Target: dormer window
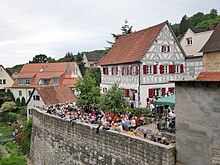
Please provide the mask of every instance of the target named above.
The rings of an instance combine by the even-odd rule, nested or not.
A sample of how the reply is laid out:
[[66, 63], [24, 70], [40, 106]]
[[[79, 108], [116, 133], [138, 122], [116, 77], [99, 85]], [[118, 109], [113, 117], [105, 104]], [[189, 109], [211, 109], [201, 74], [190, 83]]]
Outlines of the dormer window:
[[19, 79], [19, 85], [30, 85], [30, 79]]
[[170, 52], [170, 46], [166, 45], [164, 45], [161, 47], [161, 51], [165, 53]]
[[186, 41], [187, 45], [192, 45], [192, 37], [188, 38], [186, 38]]

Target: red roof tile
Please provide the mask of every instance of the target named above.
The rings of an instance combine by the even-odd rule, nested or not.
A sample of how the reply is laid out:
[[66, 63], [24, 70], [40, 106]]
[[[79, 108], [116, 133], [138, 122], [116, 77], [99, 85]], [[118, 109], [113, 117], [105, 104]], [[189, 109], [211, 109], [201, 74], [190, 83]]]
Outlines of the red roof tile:
[[[25, 64], [22, 68], [16, 80], [14, 81], [13, 88], [18, 87], [34, 87], [38, 85], [39, 80], [44, 78], [48, 79], [55, 78], [59, 78], [59, 85], [68, 85], [72, 87], [77, 83], [74, 82], [78, 79], [74, 77], [70, 77], [70, 75], [66, 75], [66, 71], [67, 67], [69, 67], [70, 73], [74, 70], [74, 68], [77, 63], [75, 62], [68, 62], [70, 63], [64, 62], [59, 62], [57, 63], [37, 63]], [[18, 79], [21, 78], [30, 78], [31, 80], [31, 84], [29, 85], [18, 85]], [[68, 82], [64, 79], [67, 77], [70, 79], [72, 79], [68, 81], [72, 83], [66, 83]]]
[[107, 55], [100, 59], [99, 64], [102, 65], [116, 64], [123, 63], [135, 62], [140, 60], [148, 50], [159, 33], [166, 23], [167, 22], [164, 22], [157, 25], [129, 34], [126, 35], [118, 38], [116, 42], [111, 49]]
[[69, 87], [65, 86], [42, 86], [40, 87], [36, 87], [36, 89], [38, 93], [42, 99], [43, 101], [46, 105], [50, 105], [68, 102], [75, 100], [77, 100], [77, 98], [70, 89]]
[[220, 81], [220, 72], [202, 72], [198, 75], [197, 80], [206, 81]]

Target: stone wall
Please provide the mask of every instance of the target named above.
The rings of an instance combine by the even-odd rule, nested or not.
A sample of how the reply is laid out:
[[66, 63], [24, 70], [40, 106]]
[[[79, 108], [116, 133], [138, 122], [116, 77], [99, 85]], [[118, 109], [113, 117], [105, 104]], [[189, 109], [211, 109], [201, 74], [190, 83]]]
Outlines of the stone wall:
[[156, 143], [150, 141], [129, 136], [110, 131], [100, 130], [98, 134], [96, 132], [96, 128], [84, 124], [74, 123], [73, 125], [68, 121], [52, 116], [50, 116], [37, 110], [33, 110], [33, 122], [32, 137], [30, 153], [30, 158], [33, 164], [38, 165], [82, 165], [86, 164], [97, 165], [152, 165], [150, 164], [158, 165], [174, 165], [173, 146], [168, 146]]
[[219, 71], [220, 69], [220, 52], [207, 52], [209, 53], [204, 53], [203, 60], [204, 67], [204, 71]]
[[220, 164], [220, 82], [208, 82], [189, 81], [185, 82], [176, 82], [176, 137], [177, 161], [182, 164], [191, 165], [201, 165]]

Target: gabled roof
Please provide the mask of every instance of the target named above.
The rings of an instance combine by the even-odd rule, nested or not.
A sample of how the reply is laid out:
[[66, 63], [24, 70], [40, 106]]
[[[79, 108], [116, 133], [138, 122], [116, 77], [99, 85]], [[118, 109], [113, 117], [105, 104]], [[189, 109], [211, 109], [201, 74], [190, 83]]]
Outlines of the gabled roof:
[[209, 31], [211, 30], [204, 29], [192, 28], [190, 28], [190, 29], [195, 33], [199, 33]]
[[1, 66], [12, 80], [13, 80], [13, 79], [9, 72], [5, 69], [3, 65], [0, 64], [0, 68]]
[[69, 102], [75, 100], [77, 100], [77, 98], [70, 89], [69, 87], [65, 86], [43, 86], [45, 87], [40, 86], [42, 87], [37, 87], [35, 88], [43, 101], [45, 104], [46, 105], [50, 105], [62, 103]]
[[85, 53], [85, 55], [88, 61], [97, 61], [101, 59], [102, 57], [106, 55], [107, 54], [95, 52], [87, 52], [89, 53]]
[[220, 81], [220, 71], [218, 72], [202, 72], [198, 75], [197, 80], [206, 81]]
[[[59, 85], [68, 85], [69, 87], [73, 87], [76, 86], [72, 84], [76, 84], [71, 81], [74, 81], [75, 82], [79, 79], [76, 77], [71, 77], [70, 75], [74, 70], [75, 66], [77, 66], [77, 63], [75, 62], [60, 62], [56, 63], [35, 63], [25, 64], [22, 68], [19, 74], [12, 87], [16, 88], [29, 87], [33, 87], [37, 86], [40, 79], [46, 79], [59, 78]], [[25, 79], [23, 78], [31, 79], [31, 84], [29, 85], [18, 85], [19, 82], [18, 79]], [[69, 69], [69, 75], [67, 75], [67, 69]], [[73, 80], [70, 81], [69, 79], [73, 79]]]
[[116, 42], [111, 49], [107, 55], [99, 61], [100, 66], [101, 65], [105, 65], [114, 64], [125, 63], [136, 62], [140, 60], [148, 50], [159, 33], [164, 26], [167, 22], [164, 22], [157, 25], [132, 33], [119, 37], [116, 41]]
[[220, 51], [220, 21], [217, 26], [216, 26], [214, 31], [211, 36], [207, 42], [200, 51], [201, 52], [211, 52]]

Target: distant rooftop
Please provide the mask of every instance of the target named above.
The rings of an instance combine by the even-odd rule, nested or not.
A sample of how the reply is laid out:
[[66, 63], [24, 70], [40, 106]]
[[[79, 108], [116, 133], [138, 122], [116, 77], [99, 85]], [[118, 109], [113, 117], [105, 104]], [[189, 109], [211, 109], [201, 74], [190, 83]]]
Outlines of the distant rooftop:
[[86, 57], [87, 57], [88, 61], [97, 61], [101, 59], [102, 57], [106, 55], [107, 54], [95, 52], [88, 52], [90, 53], [85, 53]]

